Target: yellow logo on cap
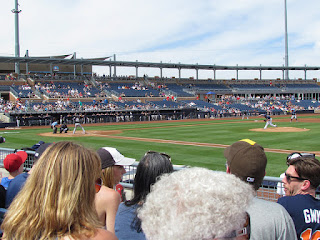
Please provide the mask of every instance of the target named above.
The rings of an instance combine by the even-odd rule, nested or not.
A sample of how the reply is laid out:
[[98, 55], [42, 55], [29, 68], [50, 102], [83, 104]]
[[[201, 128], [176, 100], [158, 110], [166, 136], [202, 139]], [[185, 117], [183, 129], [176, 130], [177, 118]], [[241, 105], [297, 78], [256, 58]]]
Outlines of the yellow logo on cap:
[[243, 141], [249, 143], [251, 145], [253, 145], [257, 143], [249, 139], [243, 139], [239, 141]]

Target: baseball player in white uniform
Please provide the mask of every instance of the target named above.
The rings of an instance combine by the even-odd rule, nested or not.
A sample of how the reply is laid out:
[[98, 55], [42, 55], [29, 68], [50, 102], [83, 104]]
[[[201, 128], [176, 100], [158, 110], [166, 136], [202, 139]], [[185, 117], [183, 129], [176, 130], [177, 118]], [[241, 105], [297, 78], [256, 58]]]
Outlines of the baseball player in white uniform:
[[82, 126], [80, 122], [80, 116], [76, 116], [74, 117], [75, 125], [74, 129], [73, 132], [74, 135], [77, 128], [78, 127], [80, 127], [82, 130], [84, 135], [85, 133], [86, 135], [86, 132], [84, 128]]
[[272, 119], [270, 115], [268, 114], [264, 114], [265, 120], [264, 120], [266, 123], [264, 128], [265, 130], [268, 126], [269, 125], [275, 127], [276, 127], [278, 126], [272, 123]]

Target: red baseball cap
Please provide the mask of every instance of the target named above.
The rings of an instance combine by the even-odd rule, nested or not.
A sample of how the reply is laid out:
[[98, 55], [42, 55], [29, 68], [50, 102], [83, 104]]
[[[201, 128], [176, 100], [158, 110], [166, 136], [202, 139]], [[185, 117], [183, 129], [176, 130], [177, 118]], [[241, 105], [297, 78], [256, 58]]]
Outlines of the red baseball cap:
[[26, 160], [28, 156], [28, 154], [24, 151], [18, 151], [18, 152], [10, 154], [9, 153], [3, 161], [3, 162], [5, 169], [9, 172], [13, 172], [19, 169], [19, 168]]

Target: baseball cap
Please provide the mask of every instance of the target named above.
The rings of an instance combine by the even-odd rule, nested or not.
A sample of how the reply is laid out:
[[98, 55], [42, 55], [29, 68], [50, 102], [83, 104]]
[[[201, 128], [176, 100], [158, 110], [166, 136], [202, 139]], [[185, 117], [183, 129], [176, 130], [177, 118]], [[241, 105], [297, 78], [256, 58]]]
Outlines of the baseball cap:
[[34, 156], [36, 160], [40, 158], [40, 157], [43, 153], [52, 143], [44, 143], [40, 145], [35, 151], [35, 152]]
[[7, 155], [3, 161], [4, 166], [7, 171], [9, 172], [13, 172], [19, 169], [21, 165], [25, 162], [28, 156], [28, 154], [24, 151], [18, 151], [18, 152], [10, 154]]
[[256, 191], [260, 186], [262, 181], [265, 175], [265, 171], [267, 162], [267, 158], [264, 151], [264, 148], [255, 142], [249, 139], [243, 139], [236, 142], [231, 145], [225, 149], [224, 154], [227, 160], [227, 163], [230, 169], [230, 172], [238, 177], [244, 181], [254, 185]]
[[115, 165], [126, 166], [132, 165], [135, 161], [136, 160], [132, 158], [128, 158], [122, 155], [116, 148], [110, 147], [104, 147], [97, 150], [98, 155], [100, 156], [102, 169]]

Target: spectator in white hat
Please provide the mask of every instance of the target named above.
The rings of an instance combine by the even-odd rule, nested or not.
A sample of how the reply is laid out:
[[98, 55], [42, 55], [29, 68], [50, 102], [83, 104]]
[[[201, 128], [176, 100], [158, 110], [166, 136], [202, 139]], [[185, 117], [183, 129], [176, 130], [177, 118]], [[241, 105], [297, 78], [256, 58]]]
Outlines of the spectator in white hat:
[[122, 177], [126, 172], [124, 166], [132, 165], [136, 159], [124, 157], [116, 148], [110, 147], [104, 147], [97, 150], [97, 152], [100, 157], [101, 161], [102, 173], [101, 172], [102, 185], [100, 191], [96, 194], [95, 203], [97, 212], [100, 220], [105, 226], [108, 231], [115, 233], [114, 224], [115, 226], [115, 219], [118, 208], [121, 201], [120, 194], [115, 191], [115, 186], [121, 181]]

